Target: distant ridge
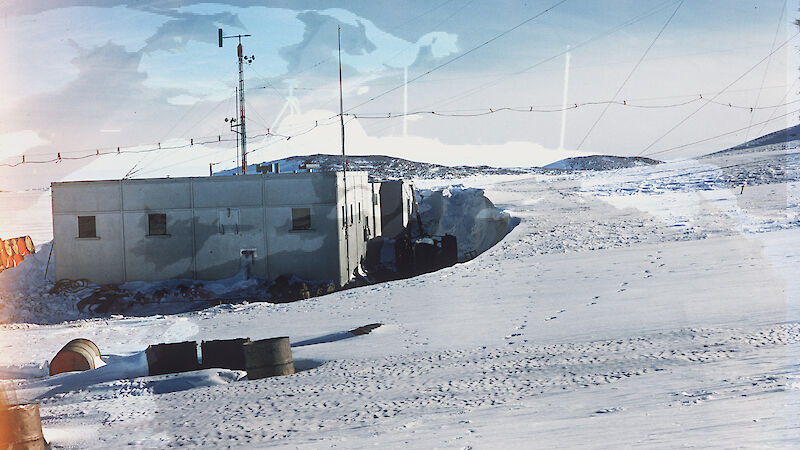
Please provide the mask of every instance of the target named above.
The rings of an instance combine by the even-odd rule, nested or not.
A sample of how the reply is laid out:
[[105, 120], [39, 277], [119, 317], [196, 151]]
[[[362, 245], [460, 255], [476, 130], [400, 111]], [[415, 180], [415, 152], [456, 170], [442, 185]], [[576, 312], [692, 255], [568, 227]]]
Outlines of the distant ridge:
[[644, 157], [630, 157], [606, 155], [590, 155], [592, 156], [575, 157], [567, 158], [544, 166], [545, 169], [570, 170], [589, 170], [598, 171], [660, 164], [660, 161]]
[[[415, 178], [422, 179], [449, 179], [460, 178], [473, 175], [483, 175], [490, 174], [509, 175], [533, 173], [544, 173], [548, 171], [538, 168], [499, 168], [487, 166], [448, 166], [436, 164], [412, 161], [395, 157], [376, 155], [368, 156], [347, 156], [348, 170], [368, 171], [370, 180], [407, 179]], [[340, 171], [342, 167], [341, 155], [314, 154], [316, 155], [294, 156], [261, 164], [279, 163], [279, 170], [283, 173], [299, 170], [301, 164], [318, 164], [321, 171]], [[237, 172], [236, 168], [215, 173], [215, 175], [230, 175]], [[256, 173], [256, 164], [248, 165], [248, 173]]]
[[711, 153], [704, 156], [711, 156], [723, 154], [738, 153], [752, 148], [785, 143], [800, 139], [800, 124], [786, 128], [782, 130], [776, 131], [727, 149]]

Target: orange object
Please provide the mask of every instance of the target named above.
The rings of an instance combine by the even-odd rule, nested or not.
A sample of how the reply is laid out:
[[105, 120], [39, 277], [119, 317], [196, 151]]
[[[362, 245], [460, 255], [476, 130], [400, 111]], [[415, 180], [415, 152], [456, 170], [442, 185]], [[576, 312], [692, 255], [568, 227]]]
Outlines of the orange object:
[[15, 267], [19, 265], [22, 262], [23, 258], [22, 256], [18, 254], [14, 254], [11, 259], [13, 262], [12, 266]]
[[18, 254], [24, 257], [28, 255], [29, 253], [27, 247], [26, 242], [24, 237], [20, 237], [19, 239], [18, 237], [17, 244]]

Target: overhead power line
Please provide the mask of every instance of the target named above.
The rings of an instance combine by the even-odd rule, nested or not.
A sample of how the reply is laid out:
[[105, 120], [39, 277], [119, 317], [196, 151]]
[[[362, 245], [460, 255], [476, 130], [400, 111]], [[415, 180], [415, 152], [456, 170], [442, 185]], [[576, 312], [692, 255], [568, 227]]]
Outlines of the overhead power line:
[[638, 68], [665, 30], [675, 16], [678, 11], [683, 4], [684, 0], [682, 0], [677, 5], [675, 9], [661, 28], [650, 44], [646, 49], [617, 90], [612, 98], [612, 102], [607, 103], [605, 107], [592, 125], [586, 133], [576, 148], [576, 150], [579, 150], [608, 110], [612, 103], [617, 97], [631, 78]]
[[[474, 94], [480, 92], [505, 80], [528, 72], [540, 66], [556, 59], [566, 54], [568, 51], [573, 52], [596, 41], [611, 35], [629, 26], [639, 22], [659, 12], [668, 6], [675, 3], [675, 0], [667, 0], [657, 6], [650, 9], [611, 28], [574, 45], [568, 50], [564, 50], [538, 61], [532, 65], [511, 73], [503, 75], [491, 81], [479, 85], [454, 96], [449, 97], [439, 102], [440, 105], [446, 105], [465, 98]], [[429, 109], [428, 105], [422, 109]]]
[[[609, 105], [614, 105], [632, 108], [647, 109], [664, 109], [684, 106], [698, 102], [712, 102], [701, 95], [694, 99], [676, 103], [656, 105], [637, 104], [622, 100], [596, 101], [592, 102], [576, 103], [566, 107], [544, 107], [540, 106], [510, 107], [502, 107], [465, 110], [414, 111], [405, 113], [401, 112], [367, 113], [345, 113], [345, 115], [360, 119], [390, 119], [408, 116], [421, 116], [426, 115], [450, 117], [479, 117], [504, 112], [537, 113], [552, 113], [578, 109], [586, 106]], [[800, 99], [777, 105], [755, 107], [751, 106], [737, 105], [715, 101], [713, 103], [723, 107], [750, 111], [774, 108], [800, 102]]]
[[765, 61], [791, 41], [797, 37], [800, 32], [793, 35], [771, 51], [771, 52], [743, 73], [715, 95], [709, 102], [704, 103], [694, 111], [685, 117], [663, 134], [662, 134], [636, 155], [641, 155], [648, 151], [665, 137], [682, 125], [699, 112], [706, 106], [712, 102], [723, 93], [751, 72], [762, 63]]
[[163, 146], [159, 144], [155, 147], [135, 150], [122, 150], [120, 146], [115, 150], [101, 151], [97, 150], [93, 153], [86, 154], [81, 156], [64, 156], [61, 152], [57, 152], [55, 157], [44, 160], [35, 160], [27, 159], [23, 154], [21, 161], [14, 163], [1, 163], [0, 167], [16, 167], [29, 164], [38, 164], [59, 163], [63, 161], [70, 161], [81, 160], [101, 156], [109, 155], [132, 154], [139, 154], [155, 152], [167, 150], [173, 150], [187, 148], [196, 145], [203, 145], [236, 141], [230, 138], [222, 139], [220, 134], [216, 139], [202, 141], [193, 139], [189, 139], [188, 143], [179, 145]]
[[505, 30], [486, 41], [464, 52], [405, 82], [387, 90], [355, 106], [348, 108], [347, 113], [386, 95], [418, 80], [440, 69], [447, 66], [476, 51], [540, 17], [568, 0], [561, 0], [551, 6], [530, 17], [518, 24]]
[[707, 138], [676, 146], [646, 154], [645, 156], [651, 156], [670, 152], [713, 140], [726, 136], [744, 131], [750, 128], [783, 118], [800, 112], [800, 109], [796, 109], [791, 112], [756, 123], [753, 123], [745, 127], [744, 127]]
[[[657, 105], [649, 104], [639, 104], [626, 100], [593, 101], [574, 104], [566, 108], [540, 106], [494, 107], [466, 110], [414, 111], [406, 113], [398, 112], [368, 113], [344, 113], [350, 117], [346, 123], [356, 119], [395, 119], [407, 116], [432, 116], [461, 118], [486, 116], [503, 112], [528, 113], [554, 113], [586, 107], [611, 104], [623, 107], [641, 109], [665, 109], [685, 106], [698, 102], [710, 102], [723, 107], [748, 111], [772, 109], [773, 113], [777, 108], [798, 103], [800, 99], [776, 105], [754, 107], [708, 100], [700, 93], [695, 98], [681, 102]], [[30, 159], [31, 155], [15, 155], [22, 160], [15, 163], [2, 163], [0, 167], [15, 167], [27, 164], [43, 164], [86, 159], [100, 156], [126, 154], [146, 154], [160, 151], [184, 149], [196, 145], [205, 145], [237, 141], [235, 137], [225, 137], [218, 135], [190, 139], [184, 144], [165, 146], [160, 143], [148, 144], [141, 144], [134, 146], [106, 147], [102, 149], [59, 152], [53, 157], [41, 160]], [[294, 131], [279, 133], [268, 128], [263, 132], [253, 132], [248, 137], [248, 143], [258, 139], [274, 137], [281, 139], [267, 145], [268, 146], [308, 134], [318, 128], [338, 123], [338, 114], [307, 125], [301, 125]], [[132, 174], [149, 171], [138, 162], [131, 170]], [[752, 125], [752, 127], [770, 122], [773, 117], [769, 119]], [[266, 147], [262, 146], [246, 153], [248, 154]], [[79, 153], [84, 153], [79, 156], [68, 156]]]
[[[775, 47], [783, 19], [788, 0], [785, 0], [781, 8], [781, 12], [778, 21], [773, 39], [771, 45], [771, 49]], [[771, 58], [768, 58], [764, 72], [762, 76], [761, 84], [756, 98], [755, 104], [758, 105], [763, 87], [764, 86], [771, 62]], [[745, 136], [745, 141], [747, 141], [749, 136], [749, 129]], [[751, 116], [750, 121], [751, 125], [755, 116]]]

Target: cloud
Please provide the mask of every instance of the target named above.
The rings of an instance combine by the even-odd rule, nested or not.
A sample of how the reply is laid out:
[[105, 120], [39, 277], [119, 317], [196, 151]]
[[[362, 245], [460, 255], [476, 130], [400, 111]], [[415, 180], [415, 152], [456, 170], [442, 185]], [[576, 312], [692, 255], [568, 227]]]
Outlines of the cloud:
[[110, 40], [129, 51], [137, 51], [145, 45], [145, 40], [167, 19], [162, 16], [121, 7], [99, 8], [75, 7], [50, 10], [34, 16], [7, 17], [0, 28], [0, 48], [3, 62], [8, 68], [0, 72], [0, 96], [7, 102], [27, 96], [56, 90], [74, 79], [79, 74], [71, 60], [77, 55], [77, 47], [69, 43], [77, 43], [80, 48], [90, 48], [101, 45]]
[[457, 51], [456, 43], [457, 35], [441, 32], [427, 33], [416, 42], [410, 42], [379, 29], [373, 22], [344, 9], [328, 9], [321, 11], [308, 11], [298, 14], [297, 18], [304, 24], [305, 29], [302, 42], [287, 47], [281, 50], [281, 56], [289, 61], [289, 73], [335, 55], [337, 48], [337, 26], [342, 26], [342, 50], [345, 55], [342, 62], [360, 73], [381, 72], [389, 68], [401, 68], [413, 64], [423, 47], [436, 58], [445, 57]]
[[228, 12], [222, 12], [214, 14], [200, 14], [188, 12], [173, 12], [174, 19], [168, 21], [161, 25], [153, 35], [146, 39], [146, 44], [143, 50], [147, 53], [158, 51], [172, 51], [185, 48], [187, 43], [192, 40], [217, 46], [217, 31], [219, 27], [225, 26], [243, 29], [244, 26], [236, 14]]
[[23, 130], [10, 133], [0, 134], [0, 161], [10, 157], [16, 157], [30, 149], [40, 145], [48, 143], [48, 141], [41, 138], [34, 130]]

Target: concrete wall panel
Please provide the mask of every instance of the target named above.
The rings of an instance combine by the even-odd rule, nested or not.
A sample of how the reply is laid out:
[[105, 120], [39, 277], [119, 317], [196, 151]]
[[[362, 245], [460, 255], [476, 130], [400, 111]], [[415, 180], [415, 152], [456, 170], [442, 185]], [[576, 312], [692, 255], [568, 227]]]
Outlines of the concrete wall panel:
[[148, 212], [124, 212], [125, 227], [126, 269], [128, 280], [154, 281], [178, 278], [194, 278], [193, 249], [192, 214], [191, 210], [170, 210], [165, 212], [167, 220], [167, 235], [153, 236], [148, 236]]
[[267, 176], [265, 184], [265, 204], [270, 205], [283, 205], [325, 203], [332, 203], [336, 202], [335, 178], [332, 173], [313, 173], [309, 174], [288, 174]]
[[120, 181], [99, 181], [97, 182], [62, 183], [53, 183], [52, 195], [54, 213], [91, 212], [100, 212], [119, 211], [121, 207]]
[[98, 284], [121, 283], [125, 281], [124, 276], [122, 238], [122, 222], [120, 213], [95, 213], [97, 238], [78, 238], [77, 221], [77, 215], [67, 214], [60, 214], [54, 215], [54, 237], [56, 245], [54, 249], [54, 263], [57, 279], [81, 279], [86, 278], [93, 282]]
[[191, 208], [191, 188], [189, 179], [181, 180], [133, 180], [122, 183], [124, 205], [125, 211], [146, 210], [185, 209]]
[[196, 209], [194, 213], [196, 257], [196, 278], [203, 280], [214, 280], [232, 277], [240, 271], [242, 259], [241, 250], [246, 249], [256, 249], [256, 255], [251, 273], [257, 276], [264, 277], [266, 273], [265, 260], [265, 249], [263, 227], [263, 215], [262, 208], [237, 208], [239, 218], [238, 227], [232, 227], [230, 222], [223, 231], [220, 227], [220, 212], [226, 216], [227, 208], [211, 209], [213, 208]]
[[193, 186], [194, 208], [215, 207], [258, 206], [262, 204], [262, 175], [253, 175], [251, 176], [238, 176], [197, 178], [192, 180]]
[[337, 231], [338, 217], [333, 205], [298, 204], [292, 207], [306, 207], [311, 209], [311, 230], [292, 230], [291, 206], [266, 207], [266, 232], [269, 253], [268, 265], [271, 278], [293, 274], [308, 280], [330, 280], [341, 284], [341, 278], [338, 272], [339, 266], [339, 252], [337, 242]]

